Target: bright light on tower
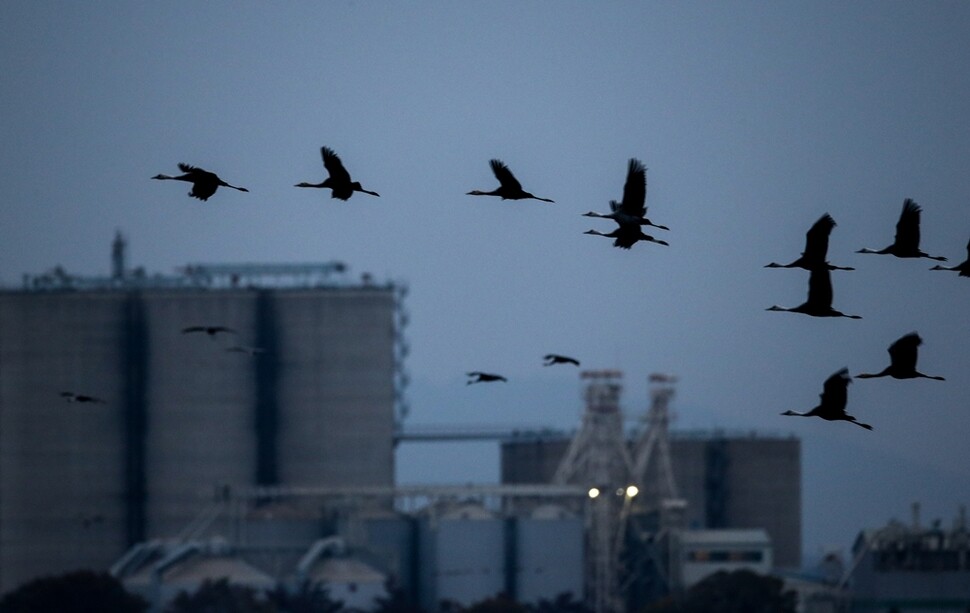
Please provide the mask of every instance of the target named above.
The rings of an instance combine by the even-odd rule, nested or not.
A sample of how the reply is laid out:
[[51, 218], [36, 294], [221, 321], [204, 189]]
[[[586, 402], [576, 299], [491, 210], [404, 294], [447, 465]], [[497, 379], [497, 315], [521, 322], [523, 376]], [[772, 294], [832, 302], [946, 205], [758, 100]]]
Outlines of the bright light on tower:
[[588, 494], [589, 498], [593, 499], [597, 498], [600, 494], [600, 490], [597, 487], [593, 487], [588, 490]]
[[626, 496], [629, 498], [633, 498], [638, 495], [639, 489], [634, 485], [629, 485], [626, 489]]

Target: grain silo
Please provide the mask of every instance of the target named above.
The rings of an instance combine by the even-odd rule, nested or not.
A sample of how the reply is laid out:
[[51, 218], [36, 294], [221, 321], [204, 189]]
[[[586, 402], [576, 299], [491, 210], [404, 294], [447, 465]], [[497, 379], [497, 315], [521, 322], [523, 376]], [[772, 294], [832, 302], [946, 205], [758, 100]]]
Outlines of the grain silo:
[[[84, 567], [105, 568], [133, 544], [157, 536], [171, 536], [189, 524], [221, 488], [261, 485], [392, 485], [394, 415], [400, 377], [401, 286], [349, 281], [343, 264], [189, 266], [176, 276], [151, 276], [125, 270], [122, 261], [111, 278], [72, 277], [61, 270], [24, 279], [23, 288], [0, 290], [0, 593], [34, 577]], [[71, 404], [59, 395], [63, 390], [95, 396], [105, 402]], [[212, 334], [183, 331], [194, 326], [223, 326], [231, 331]]]

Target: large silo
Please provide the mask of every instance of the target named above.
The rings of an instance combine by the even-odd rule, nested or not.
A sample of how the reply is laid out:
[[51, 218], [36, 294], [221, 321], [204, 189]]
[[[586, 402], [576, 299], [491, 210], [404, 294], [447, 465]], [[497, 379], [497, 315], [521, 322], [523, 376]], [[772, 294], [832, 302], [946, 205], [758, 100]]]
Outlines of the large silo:
[[[85, 278], [54, 274], [26, 280], [23, 291], [0, 291], [0, 593], [38, 575], [81, 567], [105, 568], [135, 542], [176, 535], [211, 502], [219, 486], [288, 485], [392, 485], [397, 289], [391, 285], [355, 284], [326, 276], [340, 265], [242, 265], [214, 267], [195, 266], [183, 276]], [[60, 390], [104, 397], [105, 404], [66, 404]], [[211, 338], [204, 333], [182, 334], [185, 327], [223, 325], [236, 331]], [[260, 350], [251, 353], [226, 351], [231, 346]]]
[[[801, 442], [793, 436], [779, 436], [754, 433], [696, 432], [673, 432], [670, 439], [670, 453], [673, 472], [681, 497], [687, 501], [687, 528], [765, 528], [772, 540], [774, 562], [781, 567], [798, 567], [801, 562]], [[549, 483], [570, 442], [565, 435], [512, 437], [503, 442], [501, 450], [501, 480], [507, 484]]]
[[[0, 590], [5, 590], [37, 575], [72, 570], [79, 567], [107, 566], [127, 544], [125, 532], [126, 465], [124, 384], [116, 374], [126, 360], [123, 325], [125, 306], [124, 295], [102, 292], [76, 294], [0, 294]], [[63, 390], [102, 398], [105, 403], [69, 403], [59, 395]]]

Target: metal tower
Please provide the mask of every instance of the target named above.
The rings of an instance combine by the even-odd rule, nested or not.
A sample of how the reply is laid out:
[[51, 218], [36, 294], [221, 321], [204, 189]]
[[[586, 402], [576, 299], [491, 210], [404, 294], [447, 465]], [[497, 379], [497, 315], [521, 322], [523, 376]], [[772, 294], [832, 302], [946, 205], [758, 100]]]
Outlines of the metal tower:
[[637, 505], [644, 509], [661, 513], [661, 527], [665, 527], [663, 512], [669, 506], [666, 502], [680, 499], [673, 473], [668, 436], [668, 430], [670, 418], [668, 409], [670, 400], [674, 397], [676, 376], [657, 373], [649, 374], [651, 405], [647, 413], [643, 418], [643, 428], [634, 445], [634, 461], [632, 473], [637, 481], [644, 484]]
[[590, 508], [588, 515], [589, 565], [587, 595], [596, 613], [621, 613], [625, 606], [618, 590], [620, 569], [619, 553], [623, 541], [626, 514], [629, 510], [631, 500], [638, 492], [630, 479], [633, 462], [625, 442], [622, 413], [619, 406], [622, 372], [614, 370], [582, 372], [581, 377], [588, 382], [584, 391], [585, 409], [581, 427], [571, 442], [553, 478], [553, 483], [558, 485], [575, 484], [587, 488]]

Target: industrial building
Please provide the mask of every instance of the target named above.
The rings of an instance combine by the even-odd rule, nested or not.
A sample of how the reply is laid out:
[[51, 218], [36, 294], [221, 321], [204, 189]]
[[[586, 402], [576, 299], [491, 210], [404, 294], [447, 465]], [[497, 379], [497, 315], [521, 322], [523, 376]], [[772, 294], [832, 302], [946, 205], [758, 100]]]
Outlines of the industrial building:
[[[801, 563], [801, 464], [800, 441], [793, 436], [779, 436], [760, 433], [671, 431], [669, 439], [670, 459], [679, 494], [686, 502], [685, 527], [696, 529], [764, 529], [771, 538], [775, 567], [798, 568]], [[521, 433], [503, 442], [501, 449], [501, 481], [508, 484], [550, 483], [573, 438], [567, 433]]]
[[[403, 286], [350, 280], [344, 264], [189, 266], [173, 276], [150, 276], [124, 266], [125, 243], [120, 235], [115, 239], [112, 276], [75, 277], [58, 268], [47, 274], [24, 277], [23, 287], [0, 290], [0, 593], [34, 577], [81, 568], [107, 568], [133, 545], [157, 537], [178, 534], [214, 497], [217, 484], [234, 487], [265, 485], [392, 486], [395, 410], [401, 411]], [[188, 327], [225, 326], [230, 333], [183, 332]], [[62, 392], [93, 396], [98, 402], [69, 402]]]
[[[570, 593], [602, 613], [621, 612], [653, 593], [682, 589], [717, 569], [797, 567], [801, 556], [800, 447], [797, 438], [748, 433], [670, 433], [667, 408], [677, 377], [650, 374], [652, 403], [635, 430], [626, 430], [620, 404], [622, 372], [584, 371], [586, 409], [578, 432], [491, 432], [486, 437], [502, 441], [501, 485], [402, 487], [394, 484], [394, 446], [407, 440], [464, 439], [467, 433], [430, 433], [404, 426], [405, 286], [349, 278], [344, 264], [191, 264], [170, 277], [126, 268], [121, 235], [115, 241], [111, 276], [82, 278], [60, 270], [24, 278], [23, 287], [0, 290], [0, 593], [37, 576], [84, 568], [106, 568], [160, 608], [179, 591], [222, 576], [255, 587], [318, 581], [361, 609], [383, 594], [385, 580], [405, 589], [411, 601], [431, 610], [445, 600], [465, 606], [501, 592], [528, 604]], [[667, 562], [654, 564], [661, 549]]]
[[965, 508], [961, 507], [950, 528], [944, 528], [941, 521], [934, 521], [929, 527], [921, 524], [919, 503], [914, 503], [911, 522], [891, 521], [881, 528], [864, 530], [858, 536], [852, 548], [853, 559], [841, 580], [843, 611], [897, 610], [901, 613], [930, 610], [951, 613], [964, 613], [970, 609], [970, 541]]

